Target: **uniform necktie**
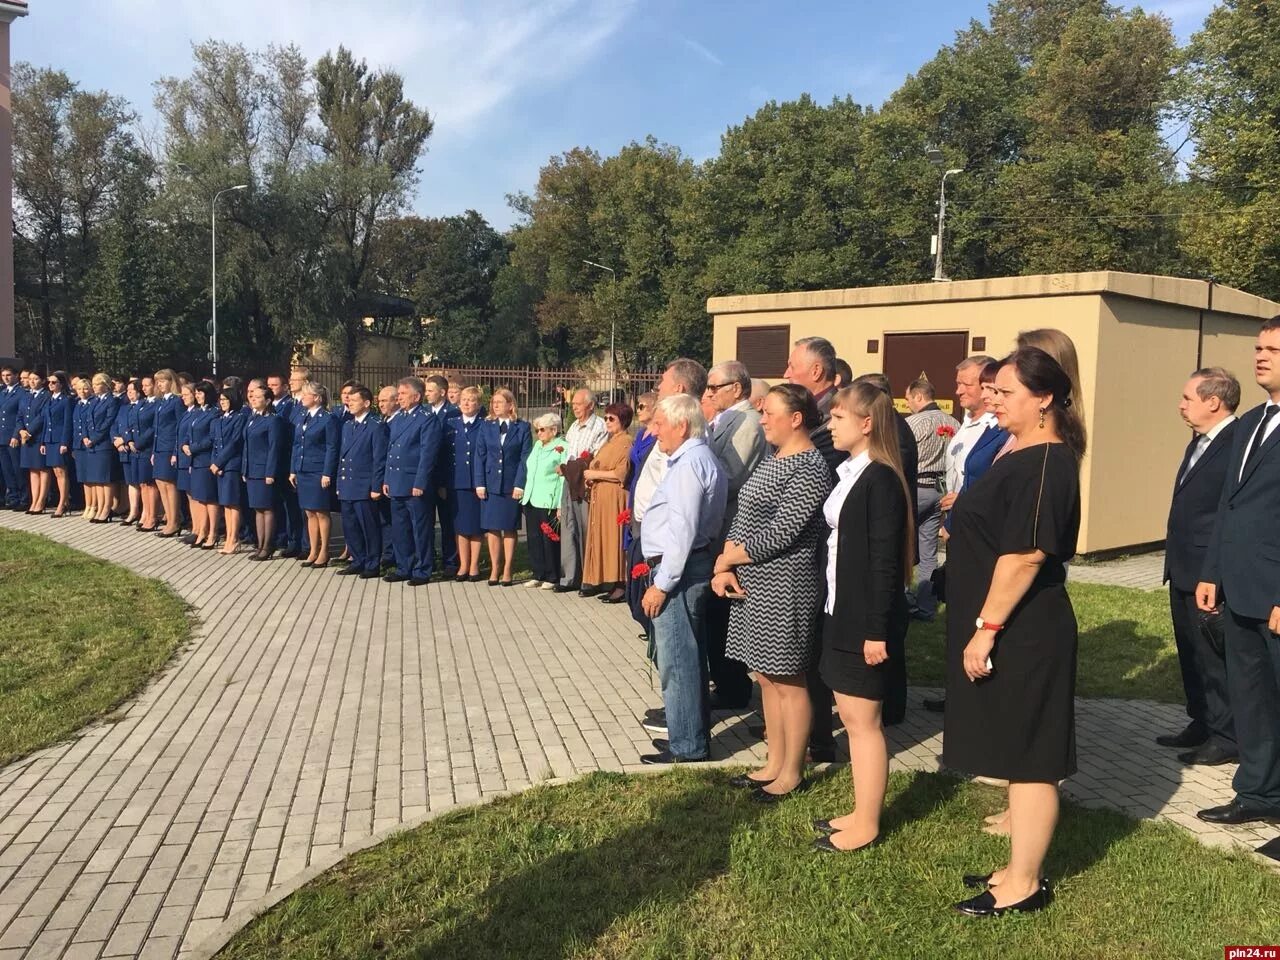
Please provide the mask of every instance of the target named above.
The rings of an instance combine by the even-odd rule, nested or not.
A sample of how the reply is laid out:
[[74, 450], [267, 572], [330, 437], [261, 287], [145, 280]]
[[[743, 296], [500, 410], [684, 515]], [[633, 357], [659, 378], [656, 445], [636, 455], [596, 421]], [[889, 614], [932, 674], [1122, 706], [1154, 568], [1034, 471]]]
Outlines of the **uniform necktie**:
[[1280, 405], [1268, 404], [1264, 411], [1263, 415], [1253, 439], [1244, 463], [1246, 467], [1262, 446], [1269, 422], [1280, 410]]
[[501, 421], [499, 427], [500, 435], [506, 435], [508, 429], [508, 425], [506, 421]]

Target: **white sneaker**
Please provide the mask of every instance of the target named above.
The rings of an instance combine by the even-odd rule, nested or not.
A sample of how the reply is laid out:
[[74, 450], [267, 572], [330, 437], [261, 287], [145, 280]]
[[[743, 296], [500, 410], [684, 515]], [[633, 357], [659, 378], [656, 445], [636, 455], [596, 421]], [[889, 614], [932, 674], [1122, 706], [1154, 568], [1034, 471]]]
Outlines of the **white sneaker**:
[[554, 590], [556, 584], [553, 582], [543, 582], [540, 588], [543, 590]]
[[544, 585], [542, 581], [532, 579], [523, 584], [527, 588], [540, 588]]

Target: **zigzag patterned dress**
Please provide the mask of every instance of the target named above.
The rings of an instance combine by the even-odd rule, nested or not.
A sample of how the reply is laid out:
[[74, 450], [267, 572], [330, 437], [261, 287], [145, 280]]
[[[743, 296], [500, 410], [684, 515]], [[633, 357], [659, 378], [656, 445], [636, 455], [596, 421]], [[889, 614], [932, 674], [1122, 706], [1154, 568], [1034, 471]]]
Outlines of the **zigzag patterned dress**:
[[831, 473], [820, 453], [813, 448], [794, 455], [767, 458], [746, 481], [739, 492], [738, 511], [729, 531], [729, 540], [743, 543], [753, 562], [736, 570], [747, 598], [732, 604], [726, 656], [744, 663], [751, 670], [774, 676], [790, 676], [805, 672], [817, 657], [816, 639], [823, 576], [818, 553], [826, 530], [821, 508], [832, 488]]

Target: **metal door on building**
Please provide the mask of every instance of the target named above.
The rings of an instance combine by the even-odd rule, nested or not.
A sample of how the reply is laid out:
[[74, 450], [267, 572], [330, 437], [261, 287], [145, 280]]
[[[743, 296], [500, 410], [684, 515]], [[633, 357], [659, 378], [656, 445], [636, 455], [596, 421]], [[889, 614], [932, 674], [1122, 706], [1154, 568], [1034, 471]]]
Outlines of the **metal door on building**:
[[964, 332], [884, 334], [883, 371], [889, 379], [897, 408], [904, 413], [908, 412], [905, 396], [908, 384], [924, 376], [933, 384], [937, 406], [949, 413], [954, 413], [954, 390], [956, 366], [968, 355], [968, 334]]

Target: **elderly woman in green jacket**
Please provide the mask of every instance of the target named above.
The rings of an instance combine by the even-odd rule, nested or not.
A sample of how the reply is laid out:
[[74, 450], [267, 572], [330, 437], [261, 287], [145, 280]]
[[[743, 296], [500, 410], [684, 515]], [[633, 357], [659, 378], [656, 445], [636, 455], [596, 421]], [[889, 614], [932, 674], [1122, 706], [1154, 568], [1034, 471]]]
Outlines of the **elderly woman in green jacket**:
[[560, 581], [559, 508], [561, 501], [564, 479], [557, 471], [566, 459], [566, 445], [559, 435], [561, 420], [558, 414], [548, 413], [533, 420], [534, 440], [526, 464], [526, 481], [521, 502], [525, 507], [528, 549], [533, 577], [525, 586], [550, 590]]

